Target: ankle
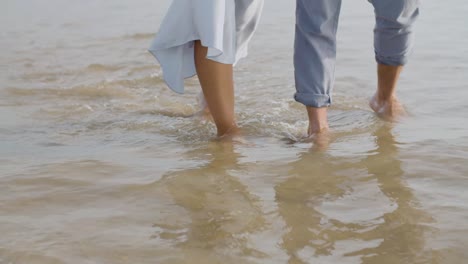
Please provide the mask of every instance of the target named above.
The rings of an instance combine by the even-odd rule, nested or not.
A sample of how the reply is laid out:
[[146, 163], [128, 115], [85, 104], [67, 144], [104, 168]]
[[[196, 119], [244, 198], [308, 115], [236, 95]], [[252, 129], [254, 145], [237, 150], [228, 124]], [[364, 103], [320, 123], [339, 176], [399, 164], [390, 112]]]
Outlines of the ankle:
[[329, 128], [327, 115], [327, 111], [328, 109], [326, 107], [322, 108], [307, 107], [307, 110], [309, 118], [309, 125], [308, 134], [311, 135], [316, 133], [320, 133], [325, 131]]
[[233, 135], [239, 133], [239, 129], [240, 130], [236, 123], [233, 123], [229, 125], [218, 126], [217, 129], [218, 133], [218, 137], [223, 137], [227, 135]]
[[322, 133], [328, 131], [329, 127], [328, 122], [314, 123], [310, 122], [309, 125], [308, 134], [309, 136], [315, 134]]
[[381, 105], [384, 104], [390, 104], [398, 100], [396, 96], [397, 95], [391, 94], [393, 95], [384, 95], [378, 92], [374, 95], [374, 99], [377, 103]]
[[398, 66], [394, 66], [388, 65], [378, 64], [378, 82], [377, 91], [375, 97], [376, 101], [381, 104], [390, 103], [396, 100], [396, 88], [399, 77], [403, 67], [402, 65]]

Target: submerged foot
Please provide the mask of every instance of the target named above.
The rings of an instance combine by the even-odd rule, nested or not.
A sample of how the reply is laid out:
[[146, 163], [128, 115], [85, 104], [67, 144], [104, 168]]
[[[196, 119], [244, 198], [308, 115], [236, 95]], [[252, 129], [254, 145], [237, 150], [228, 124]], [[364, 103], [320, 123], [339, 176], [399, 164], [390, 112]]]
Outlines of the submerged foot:
[[250, 146], [254, 146], [254, 144], [248, 141], [244, 136], [241, 129], [236, 125], [222, 135], [218, 135], [217, 140], [217, 141], [225, 143], [227, 142], [230, 143], [237, 143], [243, 145]]
[[330, 143], [330, 134], [328, 126], [320, 129], [314, 129], [310, 127], [309, 126], [307, 141], [312, 142], [313, 144], [313, 148], [320, 151], [323, 151], [327, 149]]
[[226, 138], [230, 138], [234, 137], [241, 136], [241, 132], [240, 128], [236, 125], [234, 125], [227, 129], [224, 129], [218, 128], [218, 137], [219, 139]]
[[310, 135], [309, 134], [308, 140], [312, 142], [313, 144], [313, 149], [320, 150], [318, 151], [323, 151], [327, 150], [330, 144], [330, 136], [328, 131], [322, 131], [324, 132], [317, 133]]
[[322, 151], [327, 149], [330, 141], [329, 136], [329, 128], [328, 119], [327, 115], [328, 111], [326, 107], [318, 108], [311, 107], [307, 107], [309, 122], [307, 141], [314, 143], [313, 148]]
[[407, 113], [403, 106], [398, 99], [394, 97], [389, 100], [382, 101], [377, 98], [377, 95], [375, 95], [369, 100], [369, 105], [371, 108], [377, 115], [385, 120], [394, 122], [407, 115]]

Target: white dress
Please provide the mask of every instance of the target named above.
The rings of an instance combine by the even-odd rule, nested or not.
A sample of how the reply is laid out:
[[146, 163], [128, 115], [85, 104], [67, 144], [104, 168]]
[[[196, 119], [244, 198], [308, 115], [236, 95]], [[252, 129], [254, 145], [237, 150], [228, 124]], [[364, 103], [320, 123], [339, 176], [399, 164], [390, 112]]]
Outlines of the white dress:
[[171, 5], [162, 23], [158, 34], [151, 44], [149, 51], [154, 55], [161, 65], [164, 79], [170, 88], [178, 93], [184, 93], [184, 79], [196, 75], [194, 57], [194, 40], [200, 40], [203, 46], [208, 47], [207, 58], [225, 64], [236, 64], [238, 60], [246, 56], [248, 43], [252, 36], [257, 26], [263, 6], [264, 0], [173, 0]]

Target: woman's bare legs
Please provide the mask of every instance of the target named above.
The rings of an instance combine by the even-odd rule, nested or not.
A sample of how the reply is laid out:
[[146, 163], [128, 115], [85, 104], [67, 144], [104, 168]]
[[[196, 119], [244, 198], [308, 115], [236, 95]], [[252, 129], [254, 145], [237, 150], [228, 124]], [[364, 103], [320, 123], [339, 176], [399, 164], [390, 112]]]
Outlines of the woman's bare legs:
[[195, 41], [195, 64], [198, 77], [210, 112], [216, 125], [219, 137], [234, 135], [239, 132], [235, 119], [234, 102], [234, 91], [233, 70], [233, 66], [229, 64], [222, 64], [206, 58], [207, 52], [208, 49], [202, 45], [200, 41]]

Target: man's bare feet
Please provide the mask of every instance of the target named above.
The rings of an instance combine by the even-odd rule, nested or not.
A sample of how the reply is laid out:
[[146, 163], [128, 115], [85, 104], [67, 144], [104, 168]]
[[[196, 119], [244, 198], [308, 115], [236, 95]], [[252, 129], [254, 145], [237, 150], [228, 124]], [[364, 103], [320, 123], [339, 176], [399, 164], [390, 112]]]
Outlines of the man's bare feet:
[[308, 134], [310, 136], [317, 133], [320, 133], [329, 129], [328, 121], [327, 112], [328, 109], [326, 107], [320, 108], [311, 107], [307, 107], [307, 111], [309, 119], [309, 123]]
[[325, 151], [328, 147], [330, 144], [330, 134], [328, 129], [317, 132], [308, 135], [307, 141], [308, 141], [314, 144], [313, 145], [312, 149], [318, 150], [321, 151]]
[[314, 143], [314, 148], [320, 150], [324, 150], [328, 147], [330, 139], [329, 138], [329, 129], [327, 113], [328, 109], [329, 108], [325, 107], [321, 108], [307, 107], [307, 109], [309, 120], [308, 136], [307, 141]]
[[398, 66], [394, 66], [388, 65], [378, 64], [377, 70], [378, 72], [378, 83], [377, 90], [375, 94], [370, 100], [369, 104], [370, 106], [378, 116], [388, 121], [398, 121], [402, 117], [406, 115], [406, 112], [403, 106], [399, 101], [396, 96], [396, 89], [398, 80], [401, 73], [403, 69], [402, 65]]
[[379, 100], [377, 93], [370, 99], [369, 104], [371, 108], [377, 115], [385, 120], [390, 121], [398, 121], [402, 117], [407, 115], [406, 111], [403, 106], [396, 97], [392, 97], [387, 100]]

